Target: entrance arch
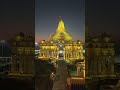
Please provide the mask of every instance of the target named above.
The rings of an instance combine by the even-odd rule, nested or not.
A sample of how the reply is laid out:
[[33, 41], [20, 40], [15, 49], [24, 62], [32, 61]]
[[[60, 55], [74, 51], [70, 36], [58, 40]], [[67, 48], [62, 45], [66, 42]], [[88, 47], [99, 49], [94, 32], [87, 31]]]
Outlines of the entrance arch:
[[59, 49], [58, 54], [60, 60], [63, 60], [64, 58], [64, 46], [61, 42], [59, 45]]

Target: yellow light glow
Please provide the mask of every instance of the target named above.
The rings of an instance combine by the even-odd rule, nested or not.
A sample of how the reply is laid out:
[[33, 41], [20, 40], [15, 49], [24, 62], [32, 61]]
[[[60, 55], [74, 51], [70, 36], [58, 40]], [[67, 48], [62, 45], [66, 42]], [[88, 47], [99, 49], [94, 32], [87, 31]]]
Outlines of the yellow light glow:
[[83, 70], [83, 76], [85, 79], [85, 70]]
[[50, 40], [54, 40], [54, 41], [62, 39], [67, 40], [72, 40], [72, 37], [71, 36], [66, 30], [63, 20], [61, 19], [58, 25], [58, 27], [55, 33], [51, 35], [50, 36]]
[[64, 22], [61, 20], [63, 19], [61, 19], [58, 25], [57, 31], [59, 32], [60, 31], [65, 30]]
[[41, 42], [44, 43], [44, 41]]
[[76, 79], [81, 80], [85, 78], [73, 77], [70, 79]]

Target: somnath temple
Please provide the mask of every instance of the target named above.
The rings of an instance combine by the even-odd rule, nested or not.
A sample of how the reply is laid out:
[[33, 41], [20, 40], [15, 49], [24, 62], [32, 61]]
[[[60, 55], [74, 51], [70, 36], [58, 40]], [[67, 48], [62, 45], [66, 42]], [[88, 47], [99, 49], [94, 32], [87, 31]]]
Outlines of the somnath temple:
[[67, 60], [73, 60], [80, 59], [84, 59], [83, 52], [83, 45], [81, 41], [80, 40], [74, 41], [72, 41], [72, 37], [70, 33], [69, 34], [66, 28], [62, 19], [60, 19], [58, 26], [56, 30], [53, 34], [50, 35], [49, 41], [41, 40], [39, 44], [40, 44], [40, 53], [39, 58], [52, 58], [56, 60], [60, 59], [59, 57], [64, 57], [61, 59]]

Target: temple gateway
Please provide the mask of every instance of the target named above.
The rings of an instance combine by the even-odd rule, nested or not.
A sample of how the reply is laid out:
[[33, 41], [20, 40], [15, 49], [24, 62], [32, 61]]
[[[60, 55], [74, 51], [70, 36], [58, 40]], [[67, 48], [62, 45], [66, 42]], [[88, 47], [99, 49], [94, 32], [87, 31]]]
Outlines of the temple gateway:
[[61, 59], [64, 60], [73, 60], [80, 59], [84, 59], [83, 52], [83, 45], [81, 41], [80, 40], [74, 41], [72, 41], [72, 37], [70, 33], [69, 34], [65, 27], [63, 20], [61, 19], [59, 22], [58, 26], [56, 30], [53, 34], [50, 35], [49, 41], [41, 40], [39, 44], [40, 46], [40, 51], [39, 58], [53, 58], [55, 60]]

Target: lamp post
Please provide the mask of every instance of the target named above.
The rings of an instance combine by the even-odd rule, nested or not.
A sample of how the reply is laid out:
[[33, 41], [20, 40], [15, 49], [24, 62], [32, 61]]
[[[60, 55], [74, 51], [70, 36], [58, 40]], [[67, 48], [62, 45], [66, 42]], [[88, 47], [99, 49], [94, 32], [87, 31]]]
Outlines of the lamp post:
[[35, 45], [38, 45], [38, 43], [35, 43]]

